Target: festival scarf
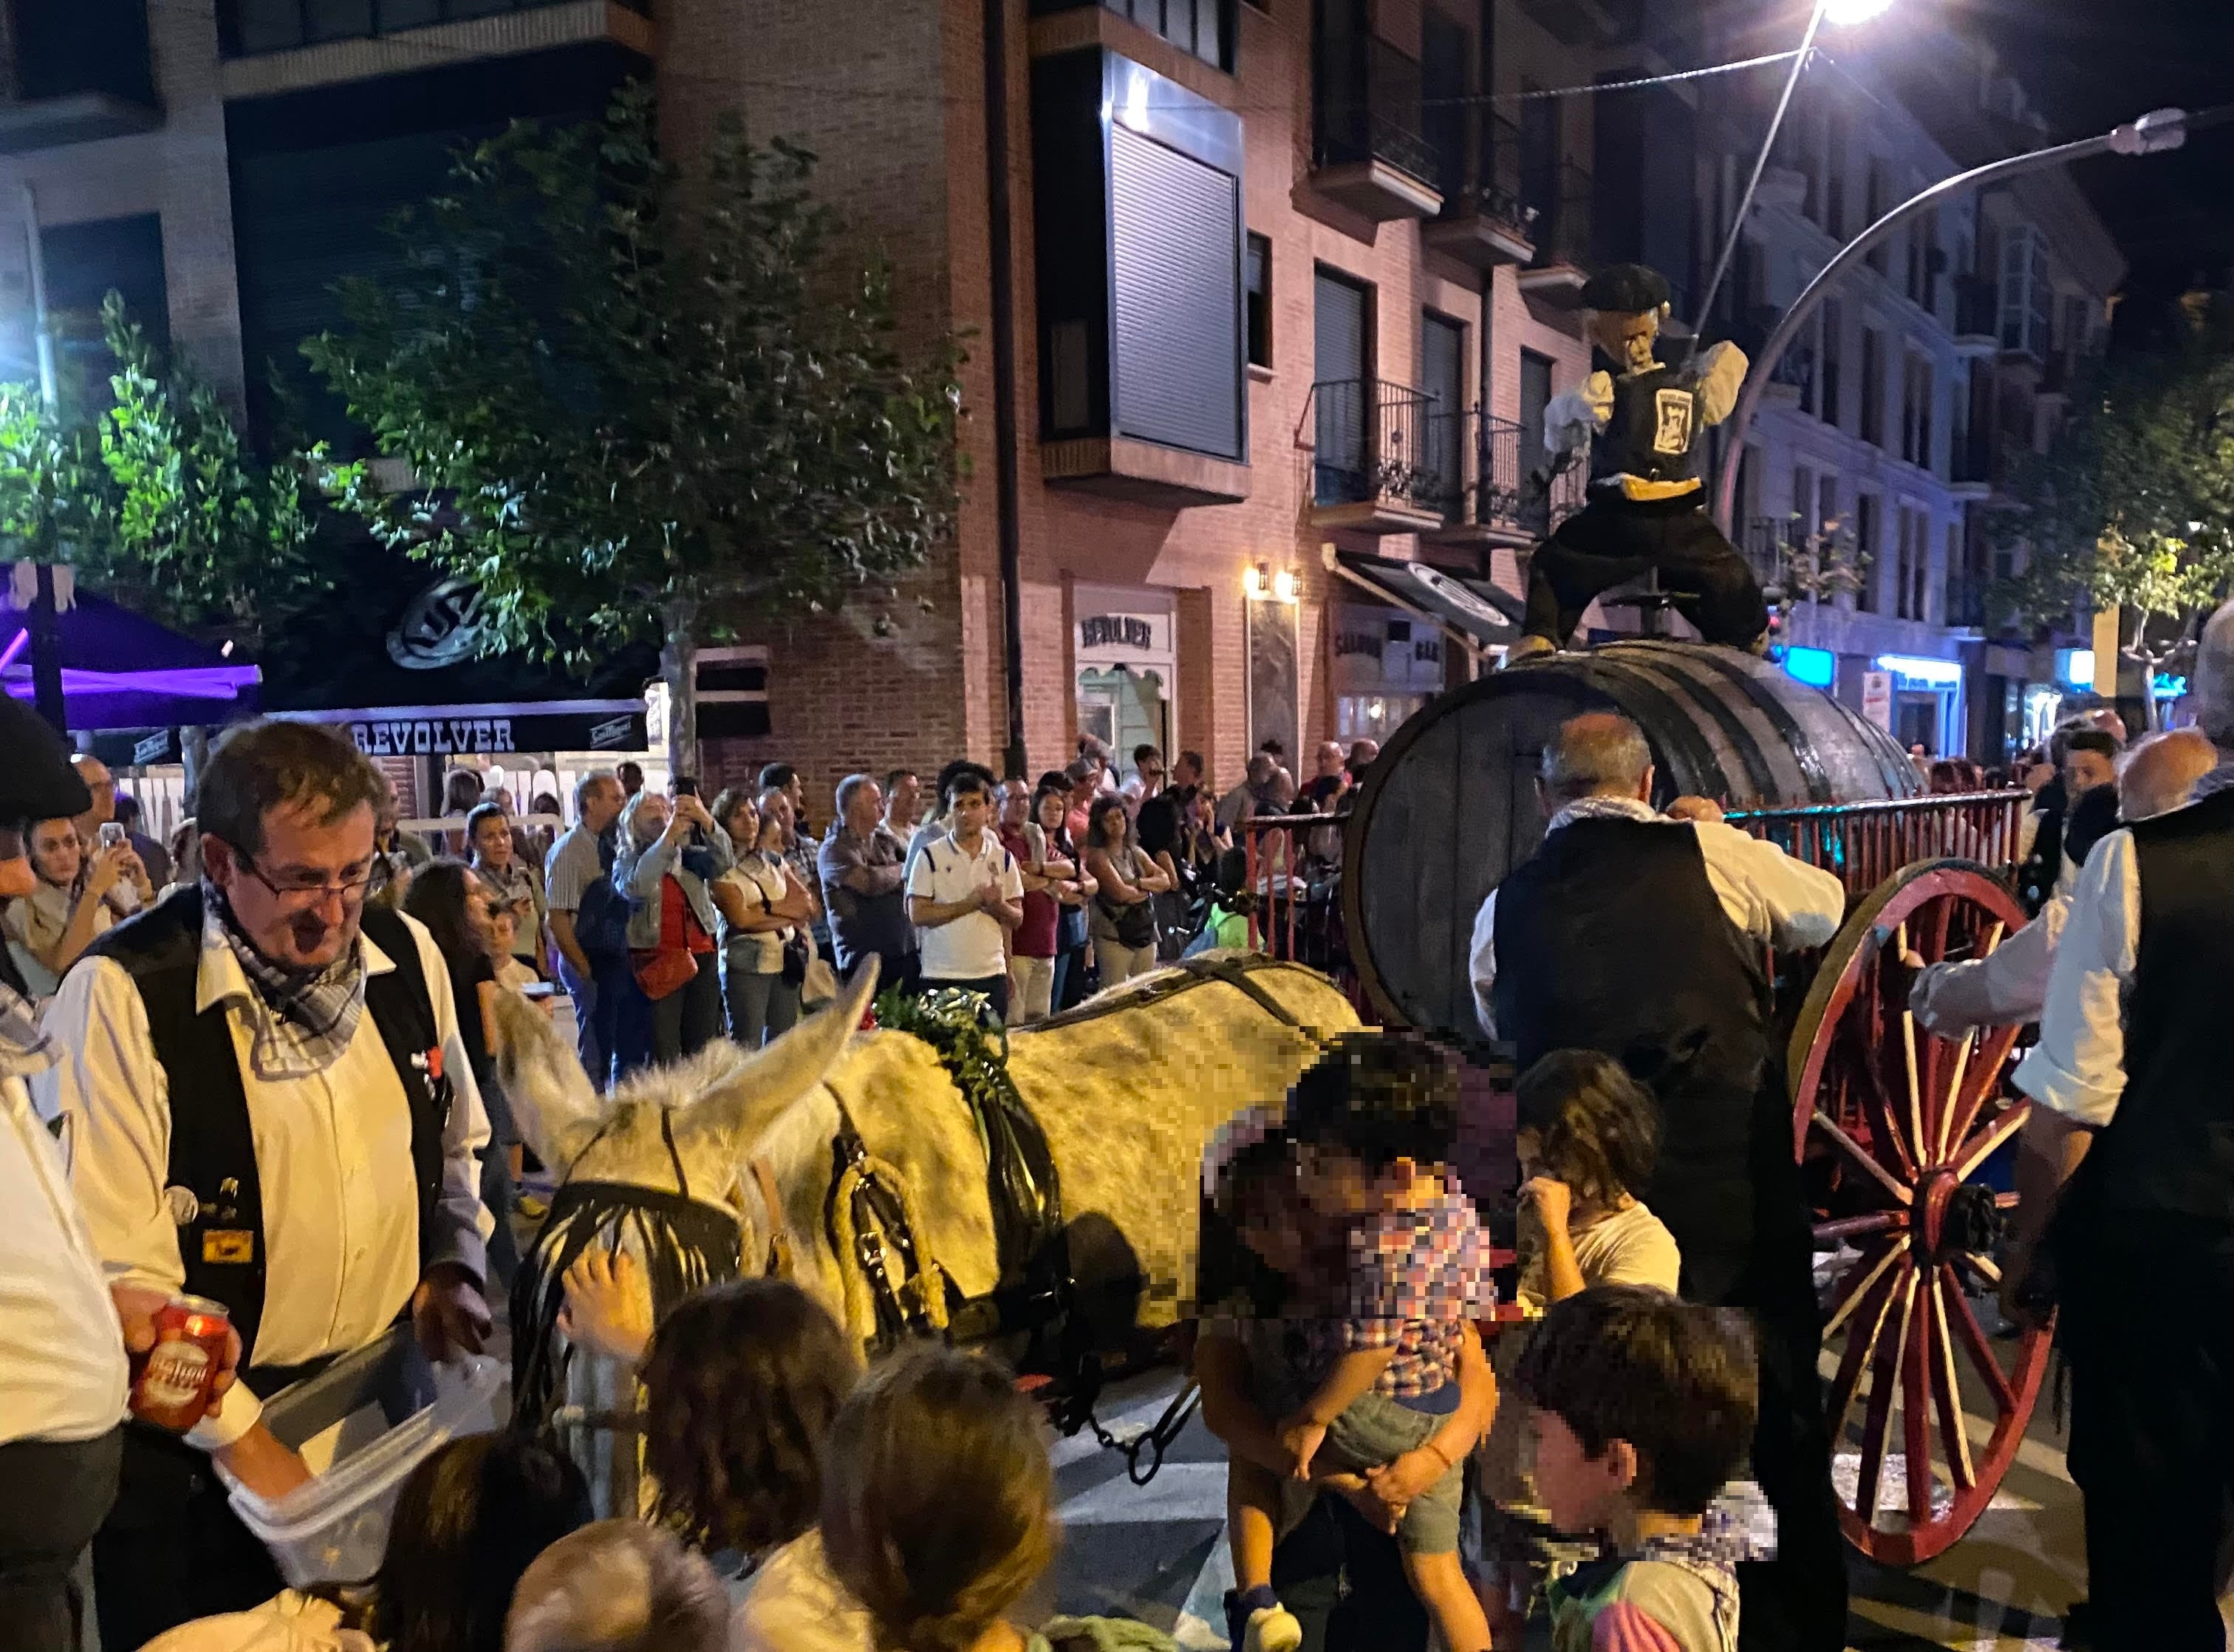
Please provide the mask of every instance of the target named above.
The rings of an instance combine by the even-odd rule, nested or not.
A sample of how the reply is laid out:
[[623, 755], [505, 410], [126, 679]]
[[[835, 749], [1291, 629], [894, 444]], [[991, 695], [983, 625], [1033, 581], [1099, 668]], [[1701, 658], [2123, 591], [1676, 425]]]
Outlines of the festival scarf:
[[270, 1083], [311, 1077], [334, 1065], [353, 1040], [364, 1008], [365, 970], [361, 934], [333, 964], [310, 970], [285, 969], [265, 959], [239, 929], [224, 894], [206, 879], [202, 885], [205, 907], [205, 945], [212, 927], [222, 937], [255, 990], [238, 996], [248, 1008], [252, 1026], [251, 1065], [258, 1079]]
[[1569, 804], [1558, 812], [1546, 825], [1546, 837], [1578, 820], [1591, 819], [1617, 819], [1666, 823], [1666, 819], [1649, 804], [1630, 797], [1591, 796]]
[[4, 983], [0, 983], [0, 1079], [27, 1079], [54, 1066], [60, 1059], [60, 1051], [41, 1027], [38, 1013], [29, 999]]

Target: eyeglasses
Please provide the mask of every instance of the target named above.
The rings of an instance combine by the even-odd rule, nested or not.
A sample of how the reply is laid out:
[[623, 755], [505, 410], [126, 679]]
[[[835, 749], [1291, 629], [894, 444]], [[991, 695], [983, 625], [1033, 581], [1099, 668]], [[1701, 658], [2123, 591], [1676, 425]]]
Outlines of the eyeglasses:
[[353, 904], [364, 899], [379, 864], [377, 859], [346, 872], [339, 880], [289, 874], [278, 880], [268, 876], [245, 854], [235, 852], [234, 860], [280, 900], [304, 906], [316, 904], [330, 895], [336, 896], [346, 904]]

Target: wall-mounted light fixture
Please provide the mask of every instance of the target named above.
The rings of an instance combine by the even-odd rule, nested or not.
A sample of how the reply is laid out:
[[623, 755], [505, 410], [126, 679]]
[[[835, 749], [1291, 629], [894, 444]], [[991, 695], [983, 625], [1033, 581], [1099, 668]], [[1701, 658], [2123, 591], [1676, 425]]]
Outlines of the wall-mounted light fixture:
[[1284, 567], [1273, 576], [1272, 590], [1275, 598], [1284, 603], [1292, 603], [1297, 599], [1300, 581], [1294, 567]]
[[1251, 565], [1244, 572], [1244, 589], [1247, 596], [1253, 599], [1263, 600], [1270, 592], [1270, 571], [1269, 564], [1260, 561]]
[[1244, 591], [1251, 600], [1270, 600], [1292, 604], [1298, 601], [1301, 588], [1299, 571], [1292, 564], [1275, 570], [1268, 561], [1257, 561], [1244, 570]]

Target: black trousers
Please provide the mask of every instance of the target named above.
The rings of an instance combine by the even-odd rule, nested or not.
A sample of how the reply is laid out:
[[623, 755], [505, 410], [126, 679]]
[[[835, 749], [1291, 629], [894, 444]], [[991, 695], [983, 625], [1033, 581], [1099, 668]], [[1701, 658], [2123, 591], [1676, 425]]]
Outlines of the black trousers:
[[1752, 1452], [1753, 1474], [1777, 1517], [1776, 1558], [1739, 1564], [1741, 1652], [1839, 1652], [1846, 1643], [1847, 1592], [1845, 1546], [1831, 1479], [1831, 1446], [1817, 1366], [1821, 1335], [1819, 1317], [1810, 1303], [1771, 1305], [1752, 1311], [1759, 1348], [1759, 1411]]
[[284, 1586], [268, 1552], [235, 1515], [207, 1455], [167, 1433], [135, 1422], [124, 1425], [121, 1469], [114, 1507], [93, 1542], [95, 1586], [104, 1652], [132, 1652], [168, 1629], [199, 1617], [251, 1609], [268, 1600]]
[[696, 974], [680, 988], [650, 1004], [651, 1057], [654, 1061], [665, 1065], [697, 1053], [723, 1031], [723, 1010], [717, 954], [710, 951], [695, 954]]
[[1303, 1631], [1302, 1652], [1427, 1652], [1428, 1617], [1405, 1577], [1401, 1551], [1395, 1538], [1373, 1528], [1342, 1498], [1323, 1493], [1303, 1522], [1273, 1551], [1272, 1583], [1283, 1604], [1297, 1617]]
[[995, 1014], [1005, 1022], [1009, 1014], [1009, 979], [1005, 975], [969, 979], [952, 979], [921, 977], [918, 983], [920, 991], [928, 992], [943, 989], [959, 989], [982, 994], [987, 997]]
[[1716, 526], [1704, 507], [1703, 491], [1660, 501], [1630, 501], [1616, 488], [1594, 489], [1588, 503], [1536, 548], [1531, 561], [1524, 632], [1565, 646], [1591, 601], [1608, 590], [1658, 569], [1677, 610], [1710, 643], [1747, 647], [1767, 629], [1768, 616], [1764, 598], [1749, 567]]
[[0, 1446], [0, 1621], [8, 1645], [29, 1652], [77, 1652], [88, 1606], [74, 1573], [79, 1558], [108, 1513], [117, 1490], [122, 1429], [119, 1427], [88, 1441], [61, 1443], [26, 1440]]
[[2090, 1622], [2100, 1652], [2147, 1647], [2151, 1652], [2220, 1652], [2225, 1642], [2216, 1601], [2234, 1483], [2234, 1226], [2185, 1218], [2119, 1216], [2095, 1225], [2080, 1267], [2064, 1266], [2062, 1336], [2072, 1369], [2069, 1468], [2083, 1495]]

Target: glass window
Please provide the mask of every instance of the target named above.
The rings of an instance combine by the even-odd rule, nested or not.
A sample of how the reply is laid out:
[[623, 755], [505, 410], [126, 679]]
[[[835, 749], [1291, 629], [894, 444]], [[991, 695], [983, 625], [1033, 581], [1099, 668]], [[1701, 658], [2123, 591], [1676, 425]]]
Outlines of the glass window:
[[1251, 364], [1270, 369], [1272, 366], [1271, 304], [1271, 249], [1268, 237], [1251, 232], [1247, 237], [1246, 301], [1247, 360]]

